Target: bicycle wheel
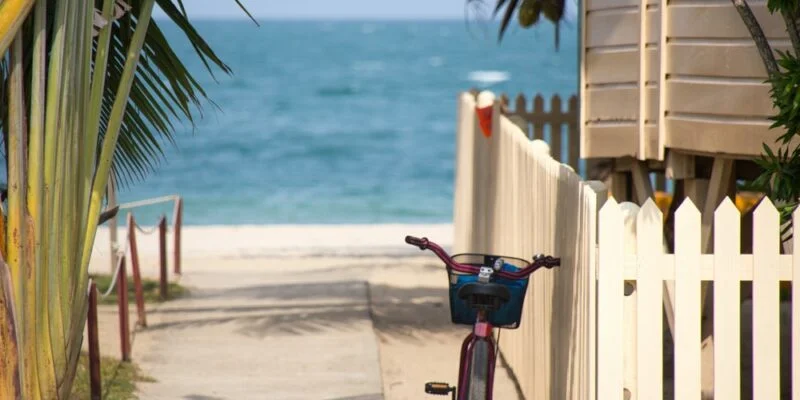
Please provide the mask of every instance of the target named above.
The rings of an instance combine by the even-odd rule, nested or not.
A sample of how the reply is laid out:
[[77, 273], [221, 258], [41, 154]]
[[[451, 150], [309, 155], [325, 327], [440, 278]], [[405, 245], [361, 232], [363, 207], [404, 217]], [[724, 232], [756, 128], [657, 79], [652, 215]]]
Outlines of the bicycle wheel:
[[488, 342], [481, 340], [475, 343], [473, 350], [468, 386], [468, 394], [467, 398], [470, 400], [486, 400], [488, 395], [489, 353]]

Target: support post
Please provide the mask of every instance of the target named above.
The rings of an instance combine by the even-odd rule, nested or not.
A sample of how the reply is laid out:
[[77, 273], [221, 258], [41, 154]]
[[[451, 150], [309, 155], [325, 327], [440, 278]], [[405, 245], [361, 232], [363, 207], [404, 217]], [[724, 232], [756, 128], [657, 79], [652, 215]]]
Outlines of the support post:
[[89, 297], [89, 305], [87, 322], [88, 338], [88, 351], [90, 378], [90, 392], [91, 400], [100, 400], [102, 397], [102, 384], [100, 368], [100, 357], [98, 331], [97, 302], [97, 291], [95, 281], [90, 281], [88, 297]]
[[629, 180], [627, 174], [624, 172], [613, 171], [609, 175], [606, 180], [605, 184], [608, 189], [610, 195], [614, 197], [617, 202], [628, 201], [628, 190]]
[[147, 327], [143, 288], [140, 270], [140, 266], [138, 254], [138, 247], [136, 237], [136, 224], [135, 219], [132, 213], [128, 213], [127, 219], [129, 247], [132, 267], [132, 273], [134, 281], [136, 302], [137, 306], [137, 324], [142, 327]]
[[646, 200], [653, 197], [653, 190], [647, 166], [645, 162], [636, 160], [631, 167], [632, 182], [636, 201], [640, 206], [644, 204]]
[[176, 201], [174, 215], [174, 250], [173, 248], [174, 256], [173, 264], [174, 266], [174, 273], [180, 275], [181, 273], [181, 238], [183, 210], [183, 201], [181, 197], [178, 197]]
[[159, 222], [159, 241], [160, 263], [160, 296], [162, 300], [167, 300], [168, 296], [167, 257], [166, 228], [166, 219], [163, 214]]
[[129, 319], [127, 287], [127, 278], [125, 261], [125, 256], [122, 254], [121, 265], [117, 282], [117, 290], [119, 317], [119, 321], [121, 348], [122, 361], [127, 362], [131, 360], [130, 355], [130, 340]]

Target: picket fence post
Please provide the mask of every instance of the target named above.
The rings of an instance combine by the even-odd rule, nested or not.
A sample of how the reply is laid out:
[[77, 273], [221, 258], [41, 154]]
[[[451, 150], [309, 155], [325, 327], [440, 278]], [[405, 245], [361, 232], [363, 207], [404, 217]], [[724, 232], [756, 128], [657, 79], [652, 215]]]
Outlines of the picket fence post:
[[778, 235], [779, 229], [779, 215], [771, 201], [766, 197], [754, 212], [753, 251], [753, 348], [753, 397], [757, 399], [780, 399], [780, 354], [779, 329], [780, 324], [779, 279], [778, 271], [779, 267], [780, 244]]
[[700, 213], [691, 200], [687, 198], [675, 213], [675, 252], [674, 262], [675, 276], [675, 323], [674, 346], [674, 373], [675, 399], [688, 400], [701, 400], [701, 350], [700, 263], [701, 245], [700, 238], [701, 218]]
[[740, 360], [740, 315], [740, 262], [741, 214], [732, 201], [728, 197], [717, 207], [714, 217], [714, 345], [717, 351], [714, 352], [714, 399], [740, 400], [741, 367]]
[[663, 321], [662, 317], [663, 299], [663, 286], [661, 262], [661, 256], [663, 252], [663, 217], [661, 211], [652, 199], [648, 199], [642, 207], [637, 216], [637, 285], [638, 299], [637, 322], [637, 391], [635, 399], [654, 399], [663, 397]]
[[[624, 398], [637, 398], [637, 308], [638, 287], [635, 281], [623, 281], [623, 312], [622, 331], [625, 347], [619, 350], [623, 352], [623, 365], [624, 369], [623, 386]], [[631, 255], [637, 255], [637, 216], [640, 210], [639, 206], [630, 202], [624, 202], [619, 205], [622, 210], [625, 228], [625, 253]]]
[[623, 321], [623, 292], [624, 226], [620, 207], [614, 199], [609, 199], [599, 213], [600, 228], [599, 245], [598, 317], [597, 332], [599, 344], [597, 350], [598, 400], [618, 400], [622, 398], [623, 376], [622, 336], [619, 331]]

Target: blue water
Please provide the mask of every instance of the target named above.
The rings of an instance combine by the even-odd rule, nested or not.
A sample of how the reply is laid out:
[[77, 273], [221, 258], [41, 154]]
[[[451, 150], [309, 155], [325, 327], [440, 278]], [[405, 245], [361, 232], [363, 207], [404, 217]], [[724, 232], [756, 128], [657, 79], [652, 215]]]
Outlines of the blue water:
[[[177, 129], [177, 147], [166, 146], [166, 159], [152, 176], [121, 191], [121, 202], [176, 193], [184, 195], [186, 224], [436, 223], [452, 221], [456, 100], [458, 93], [473, 86], [511, 93], [572, 95], [577, 89], [577, 28], [562, 29], [561, 49], [555, 53], [552, 24], [533, 30], [513, 30], [499, 46], [495, 27], [481, 22], [287, 22], [263, 21], [260, 28], [243, 21], [199, 21], [197, 27], [234, 71], [234, 75], [211, 78], [185, 41], [175, 40], [177, 50], [220, 109], [206, 104], [204, 118], [195, 125]], [[137, 218], [145, 224], [172, 207], [156, 206], [136, 210]], [[180, 38], [175, 28], [164, 26], [170, 38]]]

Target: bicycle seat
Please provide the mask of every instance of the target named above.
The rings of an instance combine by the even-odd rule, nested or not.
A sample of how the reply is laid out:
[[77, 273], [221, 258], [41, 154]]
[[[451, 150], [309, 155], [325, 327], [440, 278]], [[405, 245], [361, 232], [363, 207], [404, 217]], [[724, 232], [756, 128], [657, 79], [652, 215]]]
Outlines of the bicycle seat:
[[468, 303], [471, 308], [485, 309], [494, 311], [500, 308], [504, 303], [508, 302], [511, 297], [509, 289], [503, 285], [495, 283], [467, 283], [458, 290], [458, 297]]

